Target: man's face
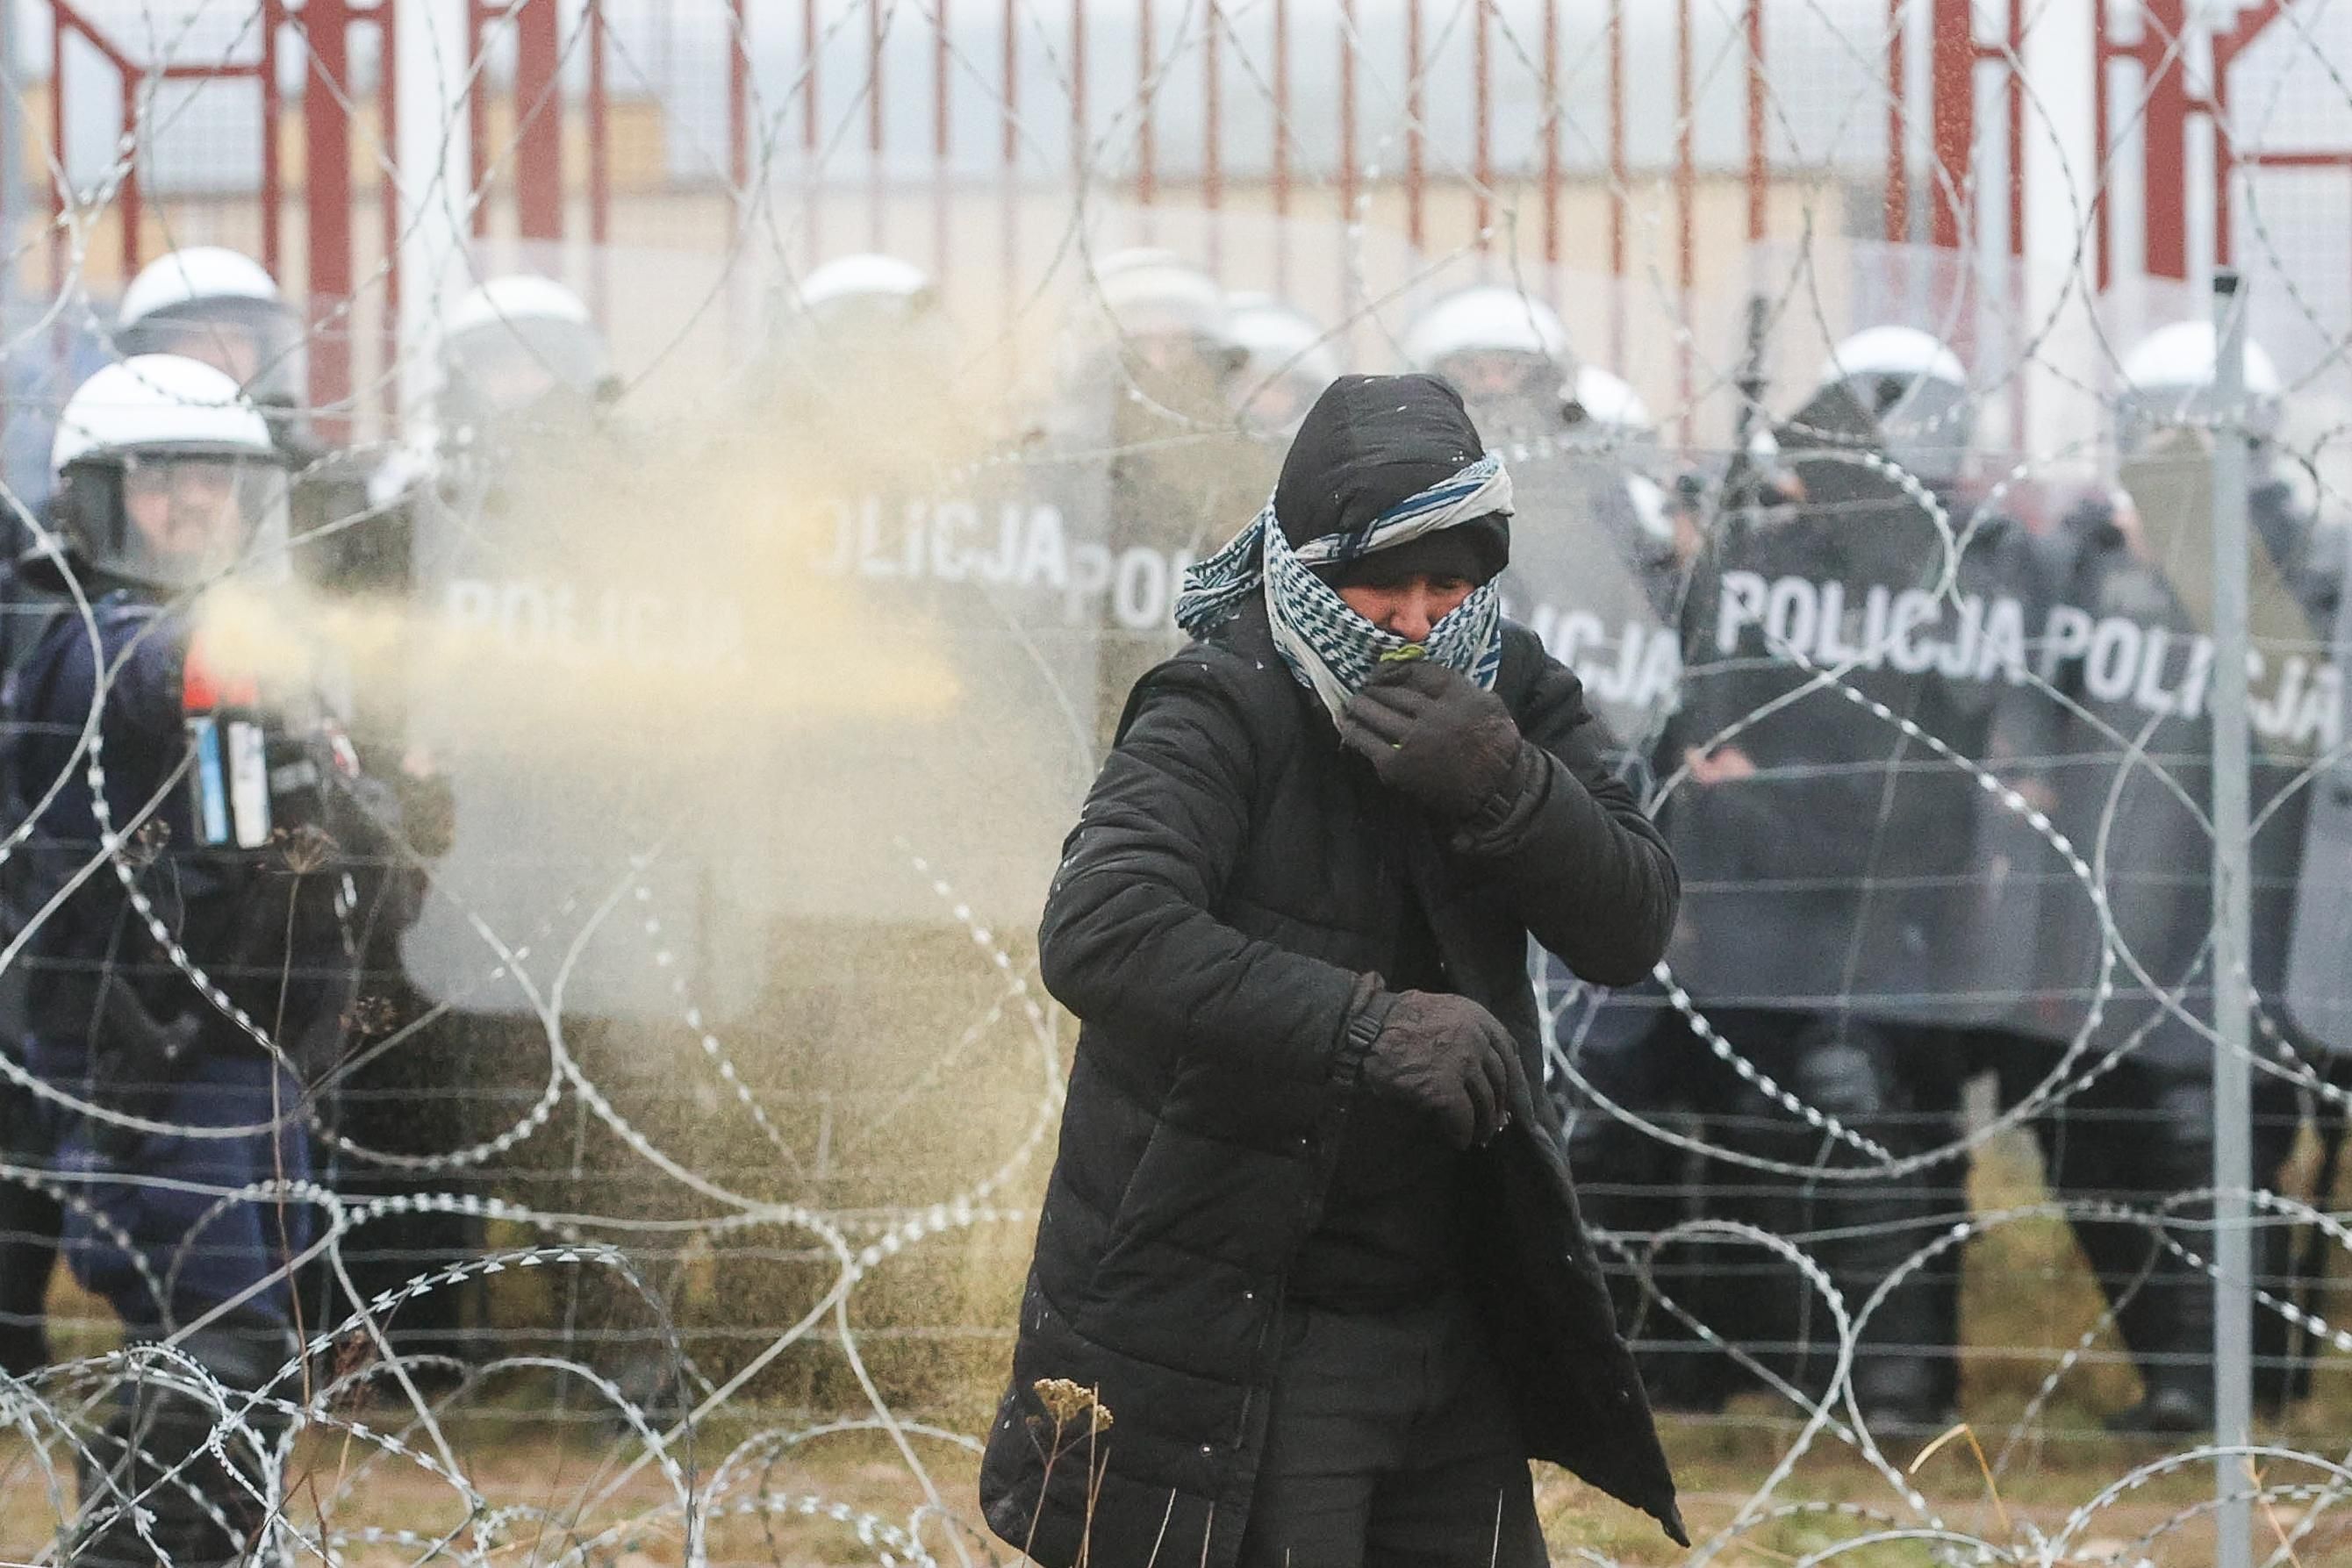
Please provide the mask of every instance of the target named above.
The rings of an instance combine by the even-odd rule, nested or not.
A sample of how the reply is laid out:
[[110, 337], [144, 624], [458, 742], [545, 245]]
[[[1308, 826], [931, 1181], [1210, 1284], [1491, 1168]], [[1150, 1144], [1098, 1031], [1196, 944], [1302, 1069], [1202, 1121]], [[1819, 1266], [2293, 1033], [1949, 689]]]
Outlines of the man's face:
[[1278, 376], [1254, 390], [1244, 377], [1234, 390], [1249, 393], [1242, 402], [1240, 411], [1257, 429], [1271, 432], [1289, 432], [1297, 430], [1322, 388], [1301, 376]]
[[1424, 642], [1436, 623], [1465, 602], [1478, 585], [1465, 577], [1412, 573], [1392, 581], [1355, 583], [1335, 590], [1351, 610], [1379, 629], [1415, 643]]
[[1443, 373], [1469, 402], [1490, 402], [1533, 395], [1540, 392], [1548, 380], [1556, 379], [1557, 371], [1544, 362], [1517, 351], [1475, 350], [1450, 355], [1442, 365]]
[[180, 457], [131, 463], [124, 469], [123, 503], [128, 521], [157, 561], [183, 568], [199, 568], [232, 561], [244, 543], [244, 519], [237, 497], [236, 463], [227, 459]]
[[560, 389], [559, 378], [548, 365], [518, 344], [504, 351], [484, 354], [469, 369], [474, 386], [487, 407], [500, 414], [530, 409]]
[[191, 321], [181, 327], [161, 350], [193, 359], [224, 371], [241, 387], [248, 385], [262, 369], [262, 349], [250, 331], [240, 326], [223, 321]]

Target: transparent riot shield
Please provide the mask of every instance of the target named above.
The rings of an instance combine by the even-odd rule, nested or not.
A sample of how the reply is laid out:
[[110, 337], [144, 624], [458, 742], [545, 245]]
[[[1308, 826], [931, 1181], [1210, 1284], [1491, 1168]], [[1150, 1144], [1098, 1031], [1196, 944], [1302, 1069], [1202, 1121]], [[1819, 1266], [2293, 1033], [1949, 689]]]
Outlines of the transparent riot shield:
[[1511, 564], [1502, 580], [1506, 614], [1534, 630], [1551, 654], [1579, 673], [1589, 701], [1620, 747], [1635, 750], [1653, 735], [1675, 698], [1681, 652], [1670, 627], [1678, 564], [1662, 535], [1664, 496], [1654, 480], [1619, 453], [1557, 440], [1507, 448], [1514, 491]]
[[[2296, 892], [2286, 977], [2285, 1007], [2298, 1030], [2333, 1056], [2352, 1055], [2352, 967], [2345, 956], [2352, 951], [2352, 760], [2342, 747], [2348, 718], [2340, 674], [2336, 681], [2334, 727], [2320, 731], [2325, 743], [2319, 770], [2312, 780], [2300, 881]], [[2329, 650], [2332, 668], [2340, 670], [2346, 649], [2352, 648], [2352, 595], [2340, 607]]]
[[[2006, 971], [2014, 1003], [2002, 1026], [2054, 1041], [2074, 1040], [2098, 1010], [2100, 1048], [2125, 1046], [2155, 1065], [2196, 1070], [2210, 1055], [2197, 1021], [2211, 1018], [2210, 680], [2217, 653], [2211, 635], [2212, 486], [2210, 412], [2133, 389], [2122, 371], [2132, 349], [2163, 327], [2202, 319], [2203, 298], [2178, 286], [2139, 284], [2099, 302], [2103, 340], [2114, 346], [2099, 386], [2106, 425], [2068, 485], [2052, 484], [2042, 549], [2051, 603], [2034, 632], [2036, 687], [2004, 769], [2051, 819], [2044, 831], [2013, 810], [2000, 812], [1988, 857], [2011, 893], [1994, 907], [1994, 932], [2032, 931], [2032, 962]], [[2307, 834], [2325, 838], [2326, 794], [2310, 777], [2339, 729], [2340, 680], [2326, 653], [2326, 623], [2341, 570], [2324, 567], [2326, 531], [2299, 486], [2281, 433], [2258, 417], [2250, 455], [2249, 535], [2252, 969], [2272, 1045], [2322, 1033], [2293, 980], [2290, 954], [2326, 853], [2305, 864]]]
[[946, 417], [953, 388], [941, 376], [933, 407], [865, 408], [856, 378], [738, 397], [730, 410], [688, 422], [581, 413], [449, 463], [417, 523], [421, 620], [411, 727], [454, 796], [454, 835], [404, 953], [420, 989], [464, 1011], [580, 1019], [718, 1020], [772, 1010], [833, 971], [823, 933], [925, 929], [1020, 928], [1032, 920], [1090, 768], [1095, 629], [1074, 575], [1099, 548], [1106, 494], [1087, 459], [982, 462], [982, 437]]
[[[1790, 267], [1810, 273], [1807, 314], [1727, 308], [1714, 362], [1737, 368], [1722, 413], [1731, 438], [1678, 622], [1685, 664], [1682, 700], [1654, 758], [1667, 789], [1659, 811], [1684, 872], [1684, 915], [1668, 964], [1702, 1006], [1850, 1016], [1892, 1023], [1963, 1025], [1996, 1019], [2010, 1008], [2005, 974], [2023, 962], [1990, 919], [1984, 800], [2002, 772], [1998, 737], [2030, 690], [2030, 640], [2042, 597], [2029, 538], [1989, 497], [1981, 444], [1995, 438], [1996, 413], [1976, 393], [1963, 349], [1979, 345], [1998, 365], [2002, 302], [1964, 272], [1899, 247], [1857, 246], [1831, 258], [1759, 252], [1751, 270], [1785, 292]], [[1893, 357], [1857, 334], [1895, 328], [1905, 339]]]

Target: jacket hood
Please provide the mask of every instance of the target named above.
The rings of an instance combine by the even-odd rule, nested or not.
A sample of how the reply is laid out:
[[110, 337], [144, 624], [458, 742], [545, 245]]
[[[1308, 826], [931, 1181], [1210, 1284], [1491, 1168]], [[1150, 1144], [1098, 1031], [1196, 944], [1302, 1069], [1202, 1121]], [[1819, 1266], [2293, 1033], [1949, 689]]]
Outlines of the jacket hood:
[[1416, 373], [1389, 376], [1347, 375], [1330, 384], [1309, 409], [1286, 456], [1274, 497], [1276, 517], [1292, 548], [1328, 535], [1359, 529], [1400, 502], [1443, 480], [1486, 454], [1482, 441], [1456, 391], [1436, 376]]

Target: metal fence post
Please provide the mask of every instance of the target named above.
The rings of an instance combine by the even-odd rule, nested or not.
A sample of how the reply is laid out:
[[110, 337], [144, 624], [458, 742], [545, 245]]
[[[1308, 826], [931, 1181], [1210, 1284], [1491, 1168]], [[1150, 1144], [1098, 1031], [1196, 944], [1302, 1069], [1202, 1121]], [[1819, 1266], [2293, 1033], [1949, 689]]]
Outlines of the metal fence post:
[[2213, 316], [2216, 348], [2212, 479], [2213, 622], [2216, 653], [2212, 701], [2214, 949], [2214, 1200], [2211, 1252], [2217, 1269], [2214, 1347], [2216, 1442], [2224, 1451], [2217, 1461], [2219, 1568], [2251, 1568], [2249, 1471], [2241, 1449], [2251, 1441], [2252, 1355], [2251, 1138], [2249, 801], [2247, 454], [2244, 413], [2245, 298], [2237, 272], [2224, 267], [2213, 276]]

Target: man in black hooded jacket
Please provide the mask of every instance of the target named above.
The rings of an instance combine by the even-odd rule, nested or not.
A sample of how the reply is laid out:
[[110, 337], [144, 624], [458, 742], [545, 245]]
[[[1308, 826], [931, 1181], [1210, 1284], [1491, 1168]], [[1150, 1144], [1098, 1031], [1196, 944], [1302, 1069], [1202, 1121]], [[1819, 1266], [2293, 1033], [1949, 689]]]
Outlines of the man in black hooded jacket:
[[1683, 1535], [1670, 1474], [1575, 1206], [1557, 1117], [1528, 1086], [1541, 1080], [1526, 946], [1530, 936], [1600, 984], [1638, 980], [1664, 949], [1679, 892], [1670, 855], [1599, 754], [1578, 679], [1497, 612], [1491, 580], [1508, 559], [1508, 480], [1444, 382], [1408, 376], [1342, 378], [1318, 401], [1294, 442], [1268, 511], [1191, 577], [1179, 617], [1195, 641], [1139, 680], [1055, 880], [1040, 935], [1045, 983], [1083, 1023], [1007, 1392], [990, 1437], [980, 1490], [991, 1528], [1042, 1563], [1331, 1564], [1544, 1563], [1528, 1460], [1557, 1461]]

